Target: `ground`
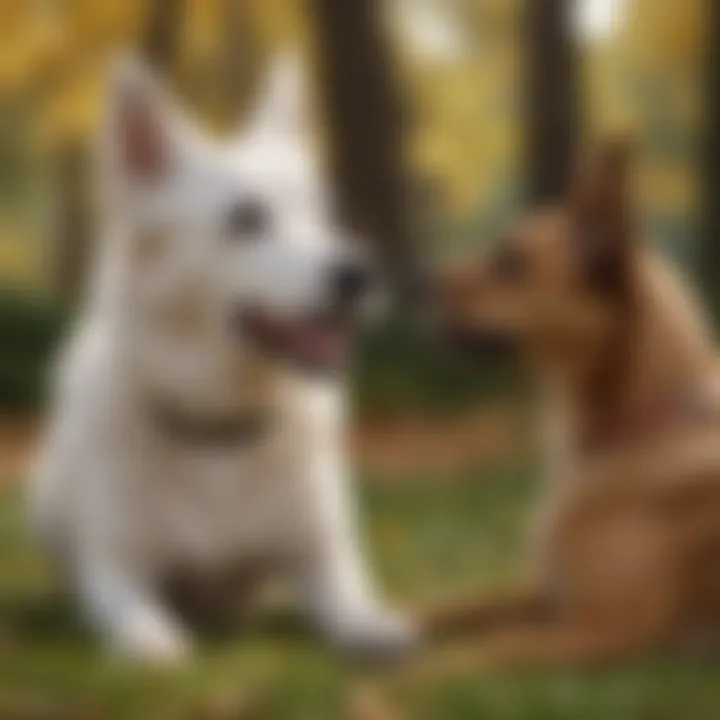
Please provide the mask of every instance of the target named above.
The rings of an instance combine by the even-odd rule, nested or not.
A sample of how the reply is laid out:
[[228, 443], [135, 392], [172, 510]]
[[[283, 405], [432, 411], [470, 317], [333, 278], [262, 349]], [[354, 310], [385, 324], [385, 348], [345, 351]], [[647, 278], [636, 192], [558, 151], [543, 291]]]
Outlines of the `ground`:
[[[587, 674], [555, 671], [491, 674], [479, 671], [448, 679], [397, 682], [388, 671], [374, 671], [351, 664], [303, 632], [301, 624], [287, 608], [260, 614], [247, 629], [235, 636], [204, 640], [198, 658], [182, 669], [165, 671], [117, 666], [106, 658], [80, 626], [24, 535], [19, 491], [13, 482], [0, 491], [0, 718], [143, 718], [183, 718], [285, 720], [334, 720], [338, 718], [482, 719], [655, 720], [705, 720], [720, 717], [720, 675], [713, 667], [659, 657], [645, 663]], [[400, 604], [413, 605], [438, 596], [475, 591], [486, 593], [511, 586], [519, 576], [523, 529], [530, 500], [534, 492], [534, 470], [523, 460], [471, 469], [426, 481], [391, 482], [376, 475], [361, 484], [362, 516], [369, 551], [387, 594]], [[378, 693], [394, 708], [394, 715], [384, 715], [373, 705]]]

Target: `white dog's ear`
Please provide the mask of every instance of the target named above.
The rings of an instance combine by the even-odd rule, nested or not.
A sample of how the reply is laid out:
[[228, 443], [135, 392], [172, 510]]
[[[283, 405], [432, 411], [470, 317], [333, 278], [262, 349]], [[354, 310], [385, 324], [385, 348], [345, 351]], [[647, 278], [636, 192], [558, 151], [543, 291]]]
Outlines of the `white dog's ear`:
[[178, 155], [184, 132], [182, 119], [164, 89], [150, 71], [135, 58], [125, 56], [118, 61], [112, 73], [105, 142], [106, 150], [110, 152], [116, 172], [128, 180], [149, 183], [159, 181], [169, 172]]
[[238, 133], [242, 140], [251, 137], [280, 135], [291, 136], [301, 134], [304, 129], [306, 119], [305, 94], [305, 85], [303, 80], [301, 59], [295, 54], [289, 52], [280, 54], [271, 60], [261, 87], [259, 99]]

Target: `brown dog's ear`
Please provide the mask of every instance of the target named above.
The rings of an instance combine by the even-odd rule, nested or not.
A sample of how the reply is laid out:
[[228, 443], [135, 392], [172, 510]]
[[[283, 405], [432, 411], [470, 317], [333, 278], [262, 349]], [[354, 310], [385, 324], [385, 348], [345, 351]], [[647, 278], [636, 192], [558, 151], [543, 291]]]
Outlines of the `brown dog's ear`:
[[569, 195], [570, 216], [573, 229], [573, 241], [585, 275], [594, 288], [611, 295], [621, 293], [626, 288], [635, 231], [631, 183], [633, 144], [626, 138], [613, 138], [602, 143], [586, 155], [579, 167]]

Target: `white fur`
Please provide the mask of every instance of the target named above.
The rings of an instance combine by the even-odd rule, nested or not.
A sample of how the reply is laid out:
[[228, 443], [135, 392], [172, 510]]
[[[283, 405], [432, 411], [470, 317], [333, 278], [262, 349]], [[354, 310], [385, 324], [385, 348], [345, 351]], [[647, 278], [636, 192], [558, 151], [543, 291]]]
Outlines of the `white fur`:
[[[306, 312], [327, 303], [326, 270], [349, 250], [330, 221], [319, 172], [299, 141], [291, 70], [285, 60], [239, 140], [219, 147], [199, 137], [143, 69], [127, 59], [114, 79], [101, 155], [101, 181], [106, 221], [88, 297], [58, 362], [48, 431], [30, 487], [30, 514], [40, 532], [72, 574], [83, 610], [114, 648], [131, 656], [174, 660], [189, 650], [191, 635], [168, 610], [157, 591], [159, 577], [176, 563], [203, 568], [267, 558], [285, 560], [302, 602], [322, 631], [341, 644], [373, 650], [393, 650], [408, 644], [414, 634], [406, 622], [380, 605], [369, 588], [356, 537], [343, 442], [345, 423], [344, 386], [339, 380], [310, 378], [263, 357], [230, 331], [228, 319], [234, 303], [254, 302], [284, 313]], [[158, 428], [147, 408], [154, 397], [164, 397], [186, 413], [213, 417], [262, 403], [274, 408], [270, 432], [250, 446], [208, 448], [179, 443]], [[122, 105], [129, 97], [150, 113], [162, 131], [165, 173], [161, 180], [135, 177], [122, 164]], [[273, 208], [274, 231], [260, 242], [233, 242], [223, 224], [229, 205], [248, 194], [260, 196]], [[164, 238], [160, 261], [133, 260], [147, 232]], [[183, 302], [193, 309], [196, 322], [185, 332], [162, 320]]]

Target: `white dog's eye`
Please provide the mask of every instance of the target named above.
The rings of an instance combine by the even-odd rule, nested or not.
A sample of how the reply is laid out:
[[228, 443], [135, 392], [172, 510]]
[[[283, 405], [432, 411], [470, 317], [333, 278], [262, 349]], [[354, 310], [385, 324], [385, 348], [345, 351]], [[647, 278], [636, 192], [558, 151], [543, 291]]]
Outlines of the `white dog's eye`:
[[257, 199], [245, 199], [236, 203], [231, 209], [227, 218], [227, 231], [231, 237], [240, 239], [257, 237], [266, 234], [270, 227], [270, 216], [268, 208], [263, 202]]

